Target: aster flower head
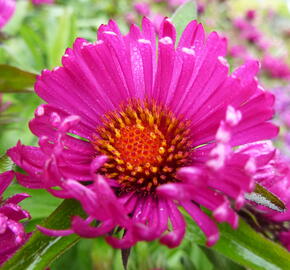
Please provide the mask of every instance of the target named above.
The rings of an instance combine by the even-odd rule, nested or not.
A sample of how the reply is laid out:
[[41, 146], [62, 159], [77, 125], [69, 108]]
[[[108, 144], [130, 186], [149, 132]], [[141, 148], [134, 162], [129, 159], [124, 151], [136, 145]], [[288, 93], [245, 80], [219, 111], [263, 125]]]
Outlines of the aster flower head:
[[15, 0], [0, 0], [0, 29], [6, 25], [14, 13], [15, 12], [16, 4]]
[[[39, 147], [25, 146], [20, 143], [8, 151], [8, 155], [28, 174], [16, 173], [18, 181], [25, 186], [32, 188], [45, 188], [54, 195], [63, 198], [74, 198], [79, 200], [88, 215], [87, 220], [74, 216], [71, 228], [61, 231], [40, 228], [43, 232], [53, 235], [66, 235], [74, 232], [84, 237], [106, 236], [107, 241], [115, 247], [128, 248], [138, 241], [159, 239], [170, 248], [179, 245], [185, 233], [186, 223], [178, 207], [184, 208], [206, 234], [208, 246], [214, 244], [219, 236], [215, 222], [227, 222], [235, 228], [239, 224], [234, 208], [239, 209], [244, 203], [244, 193], [252, 191], [254, 184], [252, 175], [255, 170], [255, 160], [249, 155], [232, 151], [234, 146], [271, 138], [277, 134], [277, 128], [267, 121], [273, 116], [273, 97], [259, 86], [255, 76], [259, 69], [258, 61], [249, 61], [229, 75], [229, 65], [223, 57], [226, 53], [226, 40], [214, 32], [206, 36], [202, 25], [193, 20], [188, 24], [176, 46], [176, 27], [167, 19], [163, 21], [158, 37], [158, 50], [156, 46], [156, 36], [154, 25], [144, 17], [141, 30], [133, 24], [128, 35], [122, 35], [114, 20], [98, 29], [98, 41], [94, 43], [78, 38], [62, 59], [63, 66], [50, 71], [45, 69], [37, 79], [35, 87], [36, 93], [48, 103], [37, 108], [34, 119], [30, 123], [30, 129], [39, 139]], [[125, 231], [120, 239], [109, 234], [117, 226]], [[201, 210], [200, 205], [212, 211], [211, 218]], [[98, 221], [97, 225], [91, 224], [94, 220]]]
[[2, 195], [5, 190], [9, 185], [14, 177], [14, 172], [10, 171], [0, 174], [0, 265], [8, 259], [19, 247], [23, 245], [28, 238], [28, 234], [25, 233], [24, 226], [19, 222], [23, 219], [31, 218], [30, 217], [29, 213], [21, 208], [21, 207], [17, 204], [30, 195], [24, 193], [20, 194], [16, 194], [9, 198], [3, 201]]

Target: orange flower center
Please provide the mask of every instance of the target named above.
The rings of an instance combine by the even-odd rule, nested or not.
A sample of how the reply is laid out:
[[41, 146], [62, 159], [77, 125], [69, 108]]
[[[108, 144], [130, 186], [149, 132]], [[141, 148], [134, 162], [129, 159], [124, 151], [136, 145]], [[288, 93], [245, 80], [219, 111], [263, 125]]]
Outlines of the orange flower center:
[[144, 103], [137, 101], [132, 101], [127, 105], [122, 107], [119, 111], [109, 113], [104, 117], [103, 126], [99, 127], [92, 143], [98, 154], [105, 154], [108, 158], [108, 160], [101, 169], [101, 173], [108, 178], [115, 179], [120, 185], [120, 192], [138, 192], [146, 194], [154, 192], [157, 186], [170, 182], [176, 182], [175, 174], [177, 169], [190, 163], [191, 144], [189, 128], [189, 123], [177, 118], [167, 109], [163, 106], [159, 106], [152, 102], [145, 101]]
[[133, 166], [141, 166], [147, 163], [154, 164], [158, 164], [157, 156], [159, 156], [164, 150], [164, 146], [166, 146], [166, 142], [160, 132], [157, 132], [151, 127], [143, 124], [143, 126], [139, 126], [135, 124], [126, 126], [120, 129], [120, 136], [116, 138], [114, 143], [116, 150], [120, 153], [120, 157], [124, 162]]

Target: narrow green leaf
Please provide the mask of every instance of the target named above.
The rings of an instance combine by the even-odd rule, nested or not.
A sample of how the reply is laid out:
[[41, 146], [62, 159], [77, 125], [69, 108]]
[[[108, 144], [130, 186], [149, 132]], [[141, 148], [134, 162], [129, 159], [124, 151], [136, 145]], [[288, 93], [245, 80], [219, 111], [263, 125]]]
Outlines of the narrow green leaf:
[[[50, 264], [72, 246], [79, 241], [80, 237], [74, 234], [64, 237], [50, 237], [45, 235], [38, 231], [36, 231], [25, 245], [7, 262], [4, 265], [1, 269], [4, 270], [17, 270], [21, 269], [32, 270], [42, 270], [49, 266]], [[69, 199], [71, 200], [66, 200], [40, 225], [48, 228], [59, 229], [65, 229], [70, 226], [71, 218], [72, 216], [77, 215], [84, 216], [84, 213], [80, 205], [77, 201]]]
[[33, 92], [33, 86], [36, 78], [36, 74], [21, 70], [15, 67], [3, 64], [0, 64], [0, 93], [25, 92]]
[[195, 1], [188, 1], [182, 5], [176, 10], [171, 19], [175, 26], [177, 33], [177, 40], [179, 39], [184, 29], [189, 22], [197, 18], [197, 9]]
[[[233, 230], [228, 224], [219, 224], [220, 238], [218, 242], [211, 248], [242, 266], [243, 266], [253, 270], [288, 270], [290, 263], [290, 253], [280, 245], [269, 240], [255, 231], [244, 221], [240, 218], [239, 222], [239, 226], [237, 230]], [[205, 238], [202, 232], [196, 224], [187, 216], [188, 230], [187, 237], [196, 243], [203, 245], [205, 245]]]
[[256, 183], [255, 189], [254, 192], [247, 194], [246, 194], [245, 198], [256, 203], [262, 205], [277, 211], [279, 212], [283, 212], [286, 210], [286, 206], [284, 204], [276, 195], [272, 193], [260, 184]]

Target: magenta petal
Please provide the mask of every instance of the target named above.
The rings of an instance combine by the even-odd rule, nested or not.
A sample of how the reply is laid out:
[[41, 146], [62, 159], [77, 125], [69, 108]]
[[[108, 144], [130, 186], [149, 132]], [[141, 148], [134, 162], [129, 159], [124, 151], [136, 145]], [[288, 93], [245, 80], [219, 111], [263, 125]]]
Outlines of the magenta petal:
[[131, 247], [132, 246], [136, 243], [136, 240], [134, 240], [132, 234], [128, 233], [126, 233], [124, 237], [122, 239], [118, 239], [114, 237], [110, 236], [106, 237], [106, 241], [114, 248], [126, 249]]
[[107, 157], [103, 155], [104, 156], [98, 156], [92, 161], [91, 166], [91, 174], [95, 174], [93, 173], [97, 172], [98, 169], [103, 166], [103, 165], [107, 160], [108, 158]]
[[38, 230], [42, 232], [43, 234], [47, 234], [46, 235], [55, 237], [60, 236], [66, 236], [74, 233], [75, 232], [71, 229], [65, 230], [57, 230], [45, 228], [41, 226], [37, 225]]
[[176, 30], [174, 26], [169, 19], [166, 18], [162, 23], [160, 27], [160, 32], [159, 37], [161, 38], [166, 37], [170, 37], [172, 39], [173, 43], [174, 44], [175, 44], [176, 36]]
[[168, 201], [169, 215], [172, 224], [173, 230], [170, 232], [161, 237], [160, 242], [166, 245], [171, 248], [173, 248], [179, 245], [184, 237], [186, 224], [182, 215], [175, 204], [171, 201]]
[[20, 202], [29, 197], [32, 197], [28, 194], [24, 193], [18, 193], [20, 194], [16, 194], [7, 199], [6, 199], [5, 203], [9, 203], [16, 204]]
[[1, 173], [0, 176], [0, 196], [4, 191], [8, 186], [9, 186], [13, 179], [14, 175], [15, 175], [13, 171], [6, 171], [8, 172]]
[[114, 229], [115, 225], [114, 224], [111, 220], [108, 220], [103, 223], [102, 223], [97, 227], [93, 227], [91, 226], [85, 221], [81, 218], [79, 217], [73, 217], [72, 224], [72, 228], [74, 232], [78, 234], [82, 237], [91, 238], [97, 237], [105, 234], [109, 232]]
[[0, 234], [2, 234], [6, 231], [7, 225], [7, 223], [8, 217], [0, 213]]
[[223, 222], [227, 221], [232, 227], [236, 229], [238, 226], [238, 216], [233, 210], [229, 204], [230, 203], [226, 202], [213, 211], [213, 215], [215, 219], [219, 222]]
[[207, 242], [206, 242], [208, 246], [211, 246], [216, 243], [216, 242], [219, 238], [219, 233], [217, 227], [217, 225], [204, 213], [200, 210], [197, 206], [190, 202], [182, 202], [181, 204], [184, 208], [195, 221], [203, 231], [205, 234], [207, 238]]

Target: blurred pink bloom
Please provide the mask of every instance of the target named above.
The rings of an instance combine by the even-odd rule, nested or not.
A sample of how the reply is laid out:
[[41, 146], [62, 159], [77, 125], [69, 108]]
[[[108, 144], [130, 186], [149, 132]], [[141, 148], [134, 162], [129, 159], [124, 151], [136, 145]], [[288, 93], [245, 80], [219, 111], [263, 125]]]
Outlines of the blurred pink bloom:
[[11, 18], [15, 11], [16, 5], [16, 4], [15, 0], [0, 0], [0, 29], [6, 25], [6, 24]]
[[[183, 207], [204, 232], [209, 246], [214, 244], [219, 238], [219, 232], [215, 222], [227, 222], [235, 229], [238, 225], [238, 217], [234, 209], [240, 209], [244, 203], [244, 192], [251, 192], [254, 186], [255, 159], [250, 155], [234, 151], [232, 147], [271, 138], [277, 135], [277, 127], [267, 121], [273, 117], [273, 96], [259, 86], [256, 77], [259, 67], [258, 61], [249, 61], [230, 74], [227, 62], [223, 57], [227, 53], [226, 40], [214, 32], [206, 35], [202, 25], [193, 20], [188, 24], [177, 45], [175, 28], [169, 20], [164, 20], [160, 27], [157, 50], [155, 29], [151, 21], [144, 17], [141, 30], [133, 24], [128, 34], [123, 36], [115, 22], [111, 21], [98, 29], [98, 41], [94, 43], [78, 38], [71, 49], [67, 49], [62, 61], [63, 66], [50, 71], [45, 69], [37, 79], [35, 89], [37, 94], [48, 103], [37, 107], [34, 118], [30, 123], [30, 129], [39, 139], [39, 147], [25, 146], [20, 143], [7, 152], [16, 164], [25, 170], [26, 174], [15, 172], [17, 179], [22, 185], [32, 188], [45, 188], [55, 196], [63, 198], [74, 198], [80, 201], [88, 216], [85, 220], [79, 217], [73, 217], [71, 228], [61, 231], [39, 228], [49, 235], [64, 235], [76, 233], [84, 237], [94, 237], [105, 235], [108, 242], [114, 247], [125, 248], [132, 246], [138, 241], [160, 239], [161, 243], [171, 247], [177, 247], [185, 235], [186, 223], [178, 207]], [[109, 234], [116, 227], [123, 228], [124, 234], [120, 239]], [[212, 218], [205, 214], [199, 206], [203, 206], [212, 212]], [[98, 226], [91, 225], [96, 219]], [[230, 201], [234, 202], [233, 208]]]
[[160, 30], [160, 26], [161, 27], [163, 20], [164, 22], [165, 17], [163, 15], [156, 13], [158, 14], [152, 14], [151, 17], [152, 22], [155, 28], [157, 34]]
[[0, 265], [13, 255], [13, 254], [19, 247], [23, 245], [28, 238], [28, 234], [25, 233], [23, 225], [19, 221], [23, 219], [30, 218], [29, 213], [21, 208], [21, 207], [17, 204], [30, 195], [24, 193], [16, 194], [9, 198], [5, 200], [2, 199], [2, 195], [5, 190], [10, 184], [14, 176], [14, 172], [11, 171], [0, 174]]
[[34, 5], [50, 4], [53, 4], [54, 2], [54, 0], [31, 0]]
[[271, 89], [271, 91], [275, 96], [275, 110], [278, 116], [279, 116], [284, 113], [290, 111], [290, 84], [289, 86], [281, 87], [277, 87], [273, 89]]
[[268, 54], [266, 54], [262, 60], [262, 69], [273, 78], [277, 78], [281, 79], [290, 80], [290, 68], [287, 63], [286, 63], [282, 57], [281, 58], [277, 58], [272, 56]]
[[242, 18], [237, 18], [233, 20], [233, 26], [239, 30], [243, 30], [247, 28], [249, 24], [247, 21]]
[[263, 36], [261, 32], [249, 21], [243, 18], [238, 18], [233, 21], [234, 28], [235, 27], [240, 32], [240, 36], [241, 38], [246, 40], [251, 43], [257, 44], [261, 44], [262, 36]]
[[254, 59], [248, 51], [246, 47], [242, 45], [234, 45], [236, 46], [232, 46], [229, 51], [229, 55], [232, 57], [241, 59], [245, 61], [252, 59]]
[[245, 16], [247, 20], [251, 21], [255, 19], [256, 15], [256, 11], [254, 10], [249, 10], [246, 12], [246, 16]]
[[128, 25], [130, 25], [136, 23], [136, 19], [135, 15], [131, 12], [127, 13], [125, 15], [125, 20]]
[[144, 2], [138, 2], [134, 4], [134, 8], [137, 13], [142, 16], [149, 16], [150, 12], [150, 7], [148, 3]]
[[197, 3], [197, 11], [198, 15], [202, 15], [204, 13], [205, 9], [205, 4], [203, 3]]
[[187, 2], [192, 1], [190, 0], [166, 0], [168, 4], [172, 7], [177, 7]]

